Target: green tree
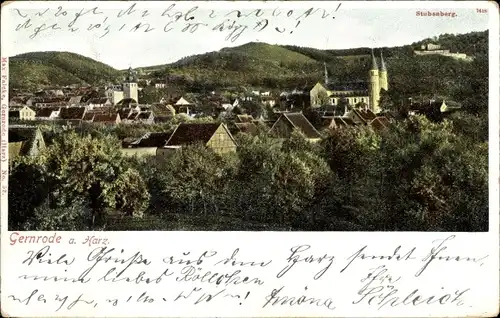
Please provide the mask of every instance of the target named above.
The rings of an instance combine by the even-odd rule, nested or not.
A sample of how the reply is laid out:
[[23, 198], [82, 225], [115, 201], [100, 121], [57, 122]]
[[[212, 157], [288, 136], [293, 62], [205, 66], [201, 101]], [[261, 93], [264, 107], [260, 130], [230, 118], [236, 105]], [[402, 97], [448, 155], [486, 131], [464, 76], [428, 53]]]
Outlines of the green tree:
[[91, 216], [91, 212], [88, 207], [87, 203], [80, 198], [74, 198], [76, 199], [67, 206], [55, 206], [48, 200], [41, 205], [36, 207], [32, 217], [26, 220], [23, 230], [40, 231], [60, 230], [69, 231], [79, 231], [88, 229], [87, 223]]
[[50, 190], [50, 186], [49, 181], [45, 173], [43, 166], [33, 159], [28, 157], [18, 157], [12, 164], [9, 170], [8, 204], [9, 210], [8, 225], [10, 230], [20, 230], [24, 229], [25, 223], [34, 216], [35, 209], [44, 203], [48, 198]]
[[393, 111], [397, 110], [396, 105], [393, 100], [392, 97], [389, 92], [384, 89], [382, 89], [380, 93], [379, 107], [384, 111]]
[[91, 213], [89, 224], [91, 228], [104, 223], [106, 215], [110, 213], [118, 213], [126, 215], [139, 215], [146, 209], [149, 196], [141, 176], [126, 162], [121, 154], [119, 143], [114, 137], [108, 136], [101, 138], [93, 138], [89, 135], [82, 137], [73, 132], [69, 132], [54, 142], [47, 150], [43, 157], [47, 175], [54, 186], [54, 197], [59, 206], [66, 207], [71, 205], [75, 198], [81, 198], [88, 202]]
[[157, 211], [154, 213], [163, 214], [185, 212], [194, 215], [201, 214], [205, 216], [218, 212], [219, 208], [224, 204], [220, 197], [223, 192], [227, 171], [226, 157], [222, 157], [202, 145], [188, 146], [166, 158], [159, 164], [158, 169], [157, 183], [161, 189], [165, 201], [169, 202], [169, 206], [170, 210], [164, 211]]
[[461, 138], [454, 134], [452, 124], [448, 121], [434, 123], [422, 116], [416, 116], [395, 126], [390, 134], [386, 135], [381, 145], [381, 162], [384, 163], [381, 188], [385, 194], [384, 201], [380, 209], [383, 213], [371, 215], [380, 219], [372, 221], [380, 225], [382, 230], [386, 227], [394, 230], [477, 231], [487, 230], [488, 222], [488, 196], [487, 185], [488, 181], [487, 144], [475, 142]]

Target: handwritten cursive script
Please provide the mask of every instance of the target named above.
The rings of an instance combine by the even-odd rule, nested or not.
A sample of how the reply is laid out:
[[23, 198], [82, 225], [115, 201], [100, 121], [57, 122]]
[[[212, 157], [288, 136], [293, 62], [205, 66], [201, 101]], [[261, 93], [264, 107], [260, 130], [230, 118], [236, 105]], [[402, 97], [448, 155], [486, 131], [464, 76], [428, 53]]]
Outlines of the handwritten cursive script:
[[45, 34], [62, 33], [73, 33], [91, 32], [101, 39], [113, 33], [148, 33], [167, 34], [173, 32], [179, 32], [183, 34], [193, 34], [203, 30], [211, 32], [227, 34], [224, 40], [234, 42], [246, 32], [276, 32], [282, 34], [291, 34], [307, 19], [319, 19], [323, 20], [334, 19], [337, 12], [341, 6], [341, 2], [334, 10], [313, 7], [306, 9], [287, 9], [279, 7], [272, 9], [259, 8], [248, 10], [231, 10], [202, 8], [196, 5], [189, 8], [182, 8], [175, 3], [168, 5], [161, 9], [152, 9], [144, 7], [137, 3], [127, 3], [125, 8], [115, 10], [103, 9], [98, 6], [78, 9], [66, 8], [62, 5], [55, 8], [48, 8], [32, 10], [26, 10], [14, 9], [15, 24], [13, 26], [15, 32], [28, 32], [28, 39], [32, 40]]
[[[5, 298], [9, 305], [42, 308], [48, 314], [56, 312], [68, 314], [77, 310], [114, 308], [123, 314], [122, 308], [155, 308], [153, 310], [180, 305], [201, 306], [258, 306], [264, 309], [286, 313], [292, 308], [322, 315], [328, 315], [347, 303], [351, 306], [372, 307], [379, 312], [398, 307], [422, 308], [440, 306], [448, 308], [467, 307], [470, 297], [482, 289], [472, 282], [462, 283], [433, 268], [433, 262], [472, 270], [487, 261], [487, 257], [472, 257], [451, 253], [448, 257], [443, 251], [460, 251], [456, 244], [456, 237], [451, 235], [414, 246], [379, 247], [373, 244], [351, 245], [349, 249], [322, 248], [314, 244], [299, 244], [276, 250], [272, 258], [265, 257], [249, 246], [232, 248], [190, 248], [183, 246], [183, 250], [172, 249], [168, 246], [149, 248], [130, 246], [126, 249], [115, 246], [103, 235], [98, 236], [87, 235], [85, 239], [71, 241], [80, 242], [80, 248], [66, 252], [63, 236], [60, 243], [33, 248], [33, 244], [9, 245], [13, 248], [27, 248], [23, 259], [11, 260], [17, 265], [8, 269], [15, 275], [3, 277], [12, 288]], [[437, 275], [440, 279], [429, 286], [428, 282], [419, 278], [424, 271], [428, 275]], [[79, 290], [79, 286], [85, 286], [84, 293]], [[96, 293], [85, 292], [89, 287]]]

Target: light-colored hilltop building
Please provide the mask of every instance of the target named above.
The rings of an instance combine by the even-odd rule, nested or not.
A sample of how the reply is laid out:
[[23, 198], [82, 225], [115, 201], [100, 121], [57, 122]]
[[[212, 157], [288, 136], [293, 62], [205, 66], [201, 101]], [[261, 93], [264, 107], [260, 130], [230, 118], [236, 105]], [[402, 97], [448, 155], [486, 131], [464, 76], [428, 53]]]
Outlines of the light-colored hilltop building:
[[428, 55], [440, 55], [450, 57], [459, 60], [467, 61], [471, 61], [474, 59], [470, 56], [468, 56], [464, 53], [451, 53], [449, 49], [445, 49], [441, 48], [441, 45], [434, 44], [430, 43], [422, 45], [421, 46], [421, 50], [414, 50], [414, 54], [417, 55], [423, 56]]
[[328, 75], [328, 71], [325, 63], [325, 67], [324, 71], [325, 75], [324, 83], [319, 82], [310, 90], [310, 98], [311, 106], [314, 108], [326, 105], [338, 105], [343, 102], [346, 103], [346, 113], [347, 111], [347, 105], [360, 107], [369, 109], [375, 113], [381, 112], [379, 105], [381, 90], [388, 90], [388, 72], [382, 54], [380, 56], [380, 69], [372, 50], [372, 64], [369, 73], [369, 82], [363, 81], [343, 83], [339, 82], [336, 83], [331, 81]]
[[113, 105], [117, 105], [121, 101], [125, 99], [129, 99], [139, 102], [138, 97], [139, 87], [138, 89], [137, 73], [130, 68], [129, 68], [127, 76], [124, 81], [121, 85], [113, 85], [108, 87], [106, 91], [106, 97], [110, 100]]

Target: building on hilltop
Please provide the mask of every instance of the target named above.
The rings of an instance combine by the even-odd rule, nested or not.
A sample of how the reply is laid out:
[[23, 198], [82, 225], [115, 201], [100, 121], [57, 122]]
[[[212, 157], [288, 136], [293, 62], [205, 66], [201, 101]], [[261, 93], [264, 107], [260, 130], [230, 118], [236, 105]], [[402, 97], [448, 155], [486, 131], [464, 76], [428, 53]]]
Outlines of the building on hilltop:
[[420, 50], [414, 50], [414, 54], [418, 56], [437, 55], [439, 55], [453, 58], [459, 60], [468, 61], [472, 61], [472, 57], [468, 56], [464, 53], [451, 53], [450, 49], [445, 49], [441, 47], [441, 45], [429, 43], [421, 45]]
[[317, 108], [326, 105], [337, 105], [344, 104], [346, 112], [349, 106], [363, 106], [360, 108], [368, 108], [375, 113], [380, 112], [379, 102], [381, 90], [388, 90], [388, 74], [386, 65], [381, 51], [380, 56], [380, 69], [372, 49], [372, 64], [368, 76], [368, 81], [344, 82], [332, 82], [328, 75], [328, 70], [325, 62], [324, 67], [324, 74], [325, 78], [323, 83], [318, 82], [310, 91], [311, 106]]

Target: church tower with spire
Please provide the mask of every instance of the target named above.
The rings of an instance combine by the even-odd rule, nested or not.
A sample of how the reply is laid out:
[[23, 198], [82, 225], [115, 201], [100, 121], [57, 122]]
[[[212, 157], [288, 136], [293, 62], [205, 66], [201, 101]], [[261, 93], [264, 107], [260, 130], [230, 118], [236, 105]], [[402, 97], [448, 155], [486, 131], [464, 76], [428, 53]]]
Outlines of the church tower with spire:
[[328, 72], [326, 62], [324, 62], [324, 79], [325, 85], [328, 85], [329, 83]]
[[128, 74], [123, 84], [124, 99], [127, 98], [133, 99], [136, 103], [139, 103], [138, 98], [138, 86], [136, 73], [133, 71], [131, 67], [130, 67], [128, 71]]
[[380, 89], [388, 90], [388, 79], [387, 70], [383, 57], [382, 53], [381, 51], [380, 56], [381, 64], [379, 74], [380, 85]]
[[372, 64], [371, 68], [369, 72], [369, 88], [370, 106], [371, 110], [375, 113], [380, 112], [379, 104], [380, 94], [380, 87], [381, 87], [380, 83], [379, 70], [375, 56], [372, 48]]

